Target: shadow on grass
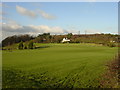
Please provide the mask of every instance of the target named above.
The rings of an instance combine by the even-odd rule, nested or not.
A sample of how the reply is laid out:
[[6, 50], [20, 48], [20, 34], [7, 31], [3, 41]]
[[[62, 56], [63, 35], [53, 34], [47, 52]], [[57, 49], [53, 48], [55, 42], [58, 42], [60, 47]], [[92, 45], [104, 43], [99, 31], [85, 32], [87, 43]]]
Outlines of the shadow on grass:
[[51, 46], [39, 46], [35, 47], [35, 49], [39, 49], [48, 48]]

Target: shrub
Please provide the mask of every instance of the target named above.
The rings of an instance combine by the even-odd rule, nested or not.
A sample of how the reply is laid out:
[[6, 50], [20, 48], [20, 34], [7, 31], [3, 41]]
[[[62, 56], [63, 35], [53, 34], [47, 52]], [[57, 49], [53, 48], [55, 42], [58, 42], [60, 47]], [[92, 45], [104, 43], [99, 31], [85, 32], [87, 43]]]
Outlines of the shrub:
[[116, 47], [115, 43], [111, 42], [107, 44], [107, 46], [112, 47]]
[[27, 49], [27, 46], [25, 46], [24, 49]]
[[70, 39], [71, 38], [73, 34], [72, 33], [68, 33], [67, 38]]
[[24, 46], [22, 40], [19, 44], [18, 49], [23, 49]]
[[34, 47], [33, 42], [34, 41], [30, 41], [28, 45], [29, 50], [30, 49], [33, 49], [33, 45]]

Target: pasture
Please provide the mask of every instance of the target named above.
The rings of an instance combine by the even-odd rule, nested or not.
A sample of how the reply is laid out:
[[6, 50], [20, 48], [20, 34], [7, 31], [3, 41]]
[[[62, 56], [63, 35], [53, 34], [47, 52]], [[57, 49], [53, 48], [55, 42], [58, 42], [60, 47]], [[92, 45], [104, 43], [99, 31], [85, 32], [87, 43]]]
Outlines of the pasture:
[[3, 57], [2, 61], [3, 63], [3, 88], [82, 88], [99, 87], [100, 85], [99, 81], [101, 77], [101, 76], [106, 70], [106, 63], [112, 60], [117, 53], [117, 47], [112, 47], [114, 48], [103, 46], [99, 46], [95, 44], [40, 44], [36, 43], [35, 45], [39, 48], [31, 50], [17, 50], [7, 51], [3, 51], [2, 55]]

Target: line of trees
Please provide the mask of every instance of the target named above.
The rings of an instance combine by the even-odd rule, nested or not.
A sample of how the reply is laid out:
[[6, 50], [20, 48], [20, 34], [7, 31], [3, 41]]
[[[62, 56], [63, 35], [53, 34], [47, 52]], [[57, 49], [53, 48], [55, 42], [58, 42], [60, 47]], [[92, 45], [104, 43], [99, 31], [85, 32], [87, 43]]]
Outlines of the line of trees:
[[24, 42], [29, 41], [34, 39], [36, 38], [27, 34], [24, 35], [18, 35], [10, 36], [6, 38], [3, 40], [2, 41], [2, 47], [11, 45], [17, 43], [21, 42], [22, 40]]
[[66, 34], [68, 35], [50, 35], [50, 33], [46, 33], [48, 34], [42, 34], [37, 36], [39, 37], [36, 37], [33, 41], [37, 43], [59, 43], [63, 40], [62, 39], [66, 37], [66, 38], [70, 39], [70, 43], [92, 43], [101, 44], [106, 46], [115, 47], [116, 46], [115, 42], [116, 43], [120, 42], [118, 40], [118, 35], [106, 34], [96, 34], [82, 35], [74, 35], [71, 33]]
[[[42, 33], [44, 34], [39, 34], [39, 35], [35, 37], [28, 35], [18, 35], [20, 36], [15, 35], [10, 37], [8, 37], [2, 41], [2, 46], [5, 47], [3, 46], [8, 46], [16, 43], [20, 43], [21, 41], [24, 42], [31, 41], [31, 40], [35, 43], [61, 43], [61, 42], [63, 38], [67, 38], [70, 39], [70, 43], [92, 43], [101, 44], [109, 46], [115, 46], [113, 45], [114, 43], [110, 41], [115, 41], [113, 42], [117, 43], [119, 42], [118, 35], [106, 34], [94, 34], [84, 35], [86, 34], [82, 35], [74, 35], [71, 33], [66, 34], [68, 35], [50, 35], [50, 33]], [[25, 47], [28, 48], [28, 46]]]

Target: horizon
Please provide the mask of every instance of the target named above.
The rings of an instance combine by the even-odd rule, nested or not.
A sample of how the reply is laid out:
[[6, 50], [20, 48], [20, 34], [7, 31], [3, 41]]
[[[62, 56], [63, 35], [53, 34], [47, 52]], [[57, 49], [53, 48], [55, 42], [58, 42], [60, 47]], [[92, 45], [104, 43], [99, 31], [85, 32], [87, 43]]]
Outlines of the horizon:
[[[103, 35], [101, 34], [106, 35], [108, 34], [113, 35], [120, 35], [117, 33], [118, 34], [106, 33], [97, 33], [89, 34], [85, 33], [81, 34], [82, 33], [73, 34], [72, 32], [73, 37], [75, 35], [87, 35], [85, 36], [90, 35]], [[29, 35], [36, 38], [38, 35], [41, 35], [45, 33], [39, 33], [35, 35], [27, 34], [21, 34], [15, 35], [17, 34], [9, 36], [5, 38], [5, 39], [9, 37], [16, 36]], [[50, 33], [51, 36], [58, 35], [67, 35], [71, 33], [61, 34], [52, 34]], [[4, 40], [3, 38], [0, 42], [1, 45], [3, 40]]]
[[76, 34], [80, 31], [81, 34], [84, 34], [86, 30], [87, 32], [87, 34], [104, 33], [118, 34], [118, 3], [116, 2], [72, 2], [73, 3], [67, 2], [42, 2], [32, 3], [28, 2], [6, 2], [2, 3], [2, 24], [1, 22], [2, 28], [2, 40], [7, 37], [9, 36], [23, 34], [27, 34], [36, 35], [39, 33], [44, 33], [59, 34], [63, 35], [61, 34], [71, 33]]

